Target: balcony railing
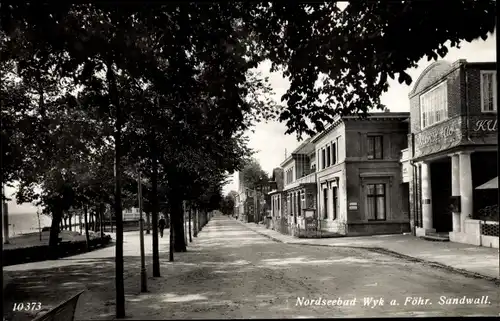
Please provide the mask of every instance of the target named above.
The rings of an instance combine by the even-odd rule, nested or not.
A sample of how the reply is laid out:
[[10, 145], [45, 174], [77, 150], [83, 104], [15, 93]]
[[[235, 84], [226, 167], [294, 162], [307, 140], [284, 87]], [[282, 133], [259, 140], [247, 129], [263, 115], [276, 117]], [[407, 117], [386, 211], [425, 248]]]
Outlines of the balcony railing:
[[312, 183], [316, 183], [316, 174], [315, 172], [308, 175], [302, 177], [288, 184], [285, 184], [285, 189], [289, 189], [297, 187], [301, 184]]

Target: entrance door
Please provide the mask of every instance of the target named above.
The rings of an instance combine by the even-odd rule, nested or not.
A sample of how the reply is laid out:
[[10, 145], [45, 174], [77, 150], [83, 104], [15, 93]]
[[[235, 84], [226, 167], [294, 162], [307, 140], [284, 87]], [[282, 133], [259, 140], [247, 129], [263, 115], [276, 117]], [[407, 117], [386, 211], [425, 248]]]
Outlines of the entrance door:
[[452, 193], [451, 180], [451, 161], [449, 156], [441, 161], [431, 163], [431, 178], [433, 221], [433, 226], [436, 230], [436, 232], [448, 232], [452, 231], [452, 214], [450, 204], [450, 197]]

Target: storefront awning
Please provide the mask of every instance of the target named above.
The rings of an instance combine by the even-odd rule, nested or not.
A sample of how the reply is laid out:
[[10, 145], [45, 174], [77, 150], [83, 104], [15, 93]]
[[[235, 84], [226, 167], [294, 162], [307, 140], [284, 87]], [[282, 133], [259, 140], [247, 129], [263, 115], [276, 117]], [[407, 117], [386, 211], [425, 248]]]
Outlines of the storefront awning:
[[498, 189], [498, 177], [495, 177], [489, 181], [475, 188], [480, 190], [483, 189]]

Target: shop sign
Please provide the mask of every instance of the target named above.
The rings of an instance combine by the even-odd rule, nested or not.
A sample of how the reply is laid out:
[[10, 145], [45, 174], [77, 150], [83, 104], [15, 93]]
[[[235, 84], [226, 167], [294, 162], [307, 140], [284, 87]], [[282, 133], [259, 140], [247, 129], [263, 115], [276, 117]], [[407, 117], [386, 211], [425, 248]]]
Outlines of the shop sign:
[[456, 130], [455, 126], [449, 125], [447, 125], [442, 127], [426, 132], [425, 131], [418, 134], [416, 138], [416, 145], [421, 146], [433, 144], [443, 139], [454, 135]]
[[476, 132], [490, 132], [497, 131], [497, 120], [495, 119], [488, 119], [486, 120], [476, 120], [473, 127], [473, 131]]

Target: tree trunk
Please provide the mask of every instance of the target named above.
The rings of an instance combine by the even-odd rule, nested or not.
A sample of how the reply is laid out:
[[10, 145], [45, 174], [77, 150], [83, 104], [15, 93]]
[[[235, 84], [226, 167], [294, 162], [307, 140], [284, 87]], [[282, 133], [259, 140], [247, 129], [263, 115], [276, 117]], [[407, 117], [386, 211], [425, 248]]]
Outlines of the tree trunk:
[[69, 231], [72, 231], [72, 215], [70, 215], [68, 216], [69, 224]]
[[170, 213], [169, 218], [169, 224], [170, 228], [169, 229], [170, 233], [169, 238], [170, 236], [169, 245], [169, 261], [172, 262], [174, 261], [174, 229], [172, 228], [173, 224], [173, 217], [172, 213]]
[[97, 231], [97, 215], [98, 209], [99, 208], [95, 207], [92, 217], [92, 231], [95, 232]]
[[192, 242], [191, 224], [192, 212], [192, 210], [190, 206], [188, 209], [188, 222], [189, 238], [189, 242]]
[[82, 224], [82, 217], [81, 213], [80, 212], [78, 216], [79, 222], [80, 235], [81, 233], [82, 235], [82, 229], [83, 231]]
[[84, 224], [85, 228], [86, 246], [86, 250], [89, 251], [89, 247], [90, 239], [89, 232], [88, 215], [88, 210], [86, 206], [84, 208]]
[[110, 103], [115, 106], [115, 126], [114, 131], [115, 153], [115, 190], [114, 205], [116, 224], [116, 236], [115, 259], [115, 270], [116, 318], [125, 318], [125, 302], [124, 279], [123, 243], [123, 228], [122, 205], [122, 192], [121, 183], [122, 169], [121, 165], [122, 131], [122, 115], [115, 74], [113, 67], [114, 63], [111, 58], [108, 58], [107, 64], [107, 71], [106, 75], [108, 82]]
[[53, 258], [57, 258], [58, 256], [58, 252], [57, 248], [59, 241], [59, 228], [61, 224], [63, 212], [60, 210], [54, 210], [52, 213], [52, 219], [50, 232], [49, 239], [49, 245], [51, 253], [51, 257]]
[[100, 205], [99, 217], [100, 219], [100, 229], [101, 239], [104, 238], [104, 223], [103, 225], [104, 217], [104, 205], [102, 202]]
[[146, 234], [150, 234], [151, 223], [150, 216], [150, 212], [148, 212], [150, 211], [146, 212]]
[[158, 207], [159, 209], [157, 190], [158, 186], [157, 177], [158, 176], [156, 146], [156, 134], [153, 128], [150, 138], [151, 153], [152, 167], [152, 175], [151, 179], [152, 187], [152, 218], [153, 228], [152, 243], [153, 273], [153, 277], [160, 277], [159, 253], [158, 234]]
[[171, 227], [174, 231], [174, 252], [187, 252], [186, 248], [184, 232], [183, 216], [182, 201], [178, 200], [178, 198], [172, 198], [168, 200], [171, 205], [171, 215], [173, 219]]
[[193, 218], [193, 236], [196, 237], [197, 237], [198, 233], [198, 210], [196, 207], [194, 210], [195, 212]]
[[188, 244], [188, 239], [187, 234], [188, 236], [187, 221], [186, 223], [187, 218], [186, 208], [183, 202], [183, 207], [182, 214], [183, 222], [182, 220], [184, 236], [186, 247]]

